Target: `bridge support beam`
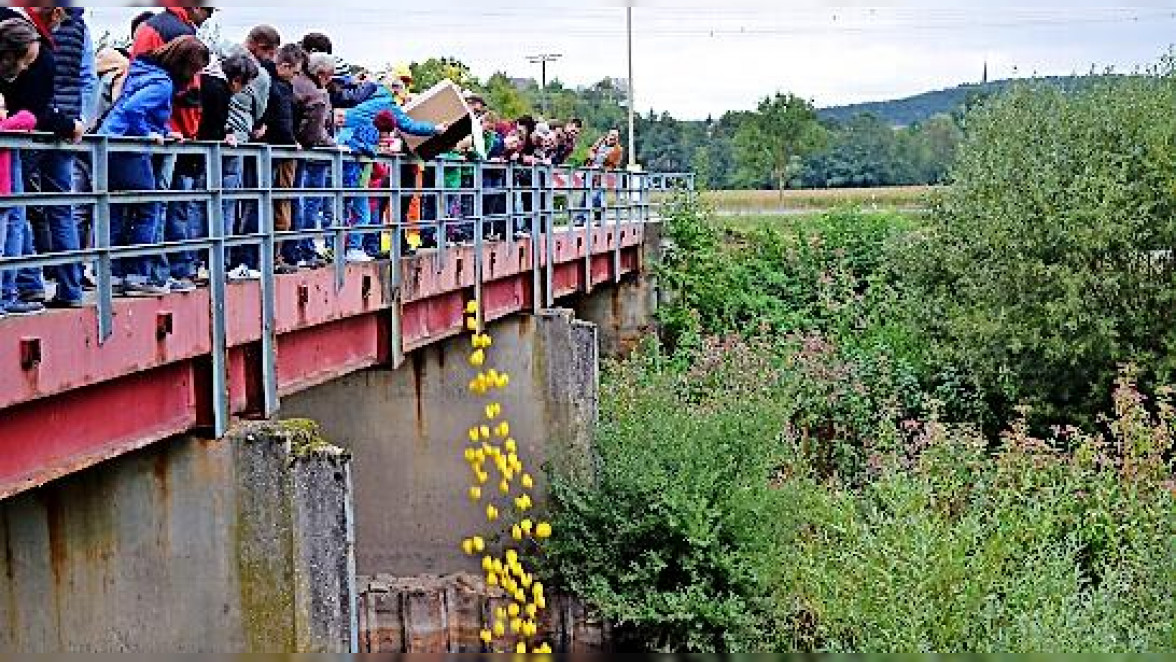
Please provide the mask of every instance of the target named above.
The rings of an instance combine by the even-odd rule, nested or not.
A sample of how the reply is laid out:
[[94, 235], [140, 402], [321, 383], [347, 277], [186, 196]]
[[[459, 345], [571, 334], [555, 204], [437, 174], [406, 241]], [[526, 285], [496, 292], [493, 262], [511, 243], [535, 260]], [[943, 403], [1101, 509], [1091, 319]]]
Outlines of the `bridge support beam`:
[[[411, 577], [480, 571], [479, 562], [463, 556], [458, 543], [465, 537], [488, 531], [485, 516], [466, 496], [472, 479], [463, 455], [469, 428], [483, 420], [482, 402], [468, 393], [467, 386], [476, 371], [466, 363], [470, 348], [468, 334], [415, 351], [398, 370], [369, 369], [285, 398], [282, 415], [317, 420], [329, 438], [354, 456], [358, 575], [362, 578], [378, 576]], [[537, 316], [514, 316], [494, 323], [488, 328], [495, 341], [488, 367], [511, 374], [511, 386], [500, 399], [523, 458], [537, 482], [538, 502], [545, 490], [544, 464], [589, 473], [597, 391], [597, 343], [595, 326], [575, 320], [570, 310], [549, 310]]]
[[352, 648], [354, 584], [349, 541], [350, 460], [346, 454], [322, 442], [312, 424], [294, 423], [245, 425], [217, 442], [191, 437], [175, 438], [110, 461], [0, 503], [0, 652], [100, 651], [237, 652], [347, 652]]
[[663, 225], [651, 222], [645, 228], [645, 239], [640, 251], [640, 264], [636, 270], [623, 274], [618, 274], [614, 283], [602, 285], [587, 295], [582, 294], [569, 299], [568, 303], [575, 311], [577, 317], [598, 327], [599, 331], [600, 355], [611, 358], [625, 358], [645, 339], [655, 336], [657, 332], [656, 318], [660, 293], [657, 278], [657, 266], [661, 261]]

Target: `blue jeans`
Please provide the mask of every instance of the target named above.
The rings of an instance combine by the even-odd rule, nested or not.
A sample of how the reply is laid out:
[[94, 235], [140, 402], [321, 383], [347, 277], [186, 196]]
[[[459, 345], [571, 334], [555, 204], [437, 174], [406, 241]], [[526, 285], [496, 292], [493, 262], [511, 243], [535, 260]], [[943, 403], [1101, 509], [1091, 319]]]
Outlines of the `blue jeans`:
[[[243, 188], [242, 172], [243, 168], [243, 157], [237, 156], [224, 157], [222, 165], [222, 189], [225, 193]], [[231, 236], [236, 226], [239, 207], [238, 202], [233, 200], [225, 200], [223, 204], [224, 236]]]
[[[184, 241], [200, 237], [205, 224], [203, 204], [191, 201], [178, 201], [166, 204], [162, 229], [162, 235], [156, 239], [161, 242], [173, 242]], [[164, 157], [156, 171], [157, 190], [188, 191], [196, 190], [197, 178], [189, 173], [177, 172], [175, 157]], [[179, 279], [190, 279], [195, 277], [197, 271], [196, 254], [192, 251], [183, 251], [161, 256], [172, 278]]]
[[[165, 227], [165, 238], [169, 241], [204, 238], [208, 236], [208, 219], [204, 202], [185, 201], [169, 204], [168, 222]], [[190, 279], [196, 276], [198, 268], [198, 257], [192, 250], [176, 254], [170, 261], [172, 278], [180, 279], [185, 278]], [[199, 176], [185, 175], [178, 176], [173, 186], [173, 190], [196, 191], [206, 190], [206, 175]]]
[[[333, 216], [332, 207], [327, 198], [316, 196], [301, 198], [294, 204], [294, 230], [299, 231], [312, 230], [328, 227]], [[296, 186], [300, 188], [326, 188], [332, 164], [325, 162], [308, 161], [300, 164], [299, 173]], [[292, 264], [302, 261], [313, 259], [317, 254], [313, 239], [303, 239], [286, 243], [288, 254], [285, 260]], [[324, 216], [322, 226], [319, 220], [320, 212]]]
[[[345, 202], [345, 214], [349, 225], [353, 227], [369, 227], [373, 225], [372, 216], [368, 197], [364, 196], [357, 197], [346, 197]], [[364, 164], [348, 161], [343, 164], [343, 184], [345, 188], [360, 188]], [[357, 233], [348, 233], [346, 247], [347, 251], [356, 250], [363, 250], [374, 242], [377, 247], [379, 243], [379, 233], [372, 234], [370, 239], [365, 235]]]
[[[115, 246], [137, 246], [155, 244], [163, 233], [162, 206], [159, 202], [113, 205], [111, 211], [111, 243]], [[155, 172], [150, 157], [144, 154], [127, 154], [117, 153], [110, 156], [109, 186], [112, 191], [129, 191], [148, 192], [156, 190]], [[167, 264], [159, 254], [122, 260], [121, 271], [129, 278], [138, 278], [157, 285], [165, 285], [168, 275]]]
[[[23, 257], [25, 216], [22, 208], [0, 208], [0, 257]], [[0, 270], [0, 308], [17, 300], [16, 269]], [[13, 180], [11, 184], [13, 194], [20, 194], [24, 191], [21, 164], [19, 156], [15, 151], [12, 155], [12, 172]]]
[[[238, 207], [239, 211], [234, 233], [239, 235], [256, 234], [260, 230], [259, 207], [257, 201], [241, 201]], [[235, 188], [243, 188], [247, 187], [255, 189], [259, 187], [259, 178], [256, 166], [256, 159], [247, 159], [240, 157], [235, 160], [241, 165], [237, 170], [237, 180], [241, 183]], [[235, 266], [244, 265], [253, 270], [259, 270], [260, 258], [259, 249], [255, 246], [248, 246], [234, 249], [230, 261]]]
[[[24, 191], [37, 191], [41, 193], [68, 193], [73, 191], [74, 154], [67, 152], [32, 150], [24, 150], [20, 155]], [[73, 207], [68, 205], [42, 207], [42, 222], [46, 224], [48, 244], [44, 249], [54, 253], [80, 250], [80, 237]], [[82, 268], [80, 262], [51, 268], [57, 282], [56, 299], [63, 301], [79, 301], [84, 297], [81, 286]], [[41, 269], [20, 269], [16, 279], [17, 288], [22, 292], [43, 292], [45, 288]], [[28, 221], [28, 214], [23, 212], [24, 228], [22, 254], [35, 255], [32, 228]]]

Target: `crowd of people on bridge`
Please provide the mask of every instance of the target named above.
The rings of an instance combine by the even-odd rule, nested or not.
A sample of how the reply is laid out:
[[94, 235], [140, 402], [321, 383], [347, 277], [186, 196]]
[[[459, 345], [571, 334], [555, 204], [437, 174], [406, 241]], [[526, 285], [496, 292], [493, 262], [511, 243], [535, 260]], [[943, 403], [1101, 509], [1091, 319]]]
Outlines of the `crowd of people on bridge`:
[[[378, 76], [340, 66], [330, 35], [317, 32], [286, 42], [276, 26], [257, 25], [237, 45], [204, 44], [197, 33], [217, 8], [166, 5], [133, 17], [131, 46], [95, 49], [84, 9], [72, 7], [0, 7], [0, 132], [35, 131], [53, 134], [63, 141], [80, 142], [86, 134], [135, 138], [161, 145], [173, 141], [215, 141], [231, 148], [257, 142], [281, 148], [338, 150], [346, 153], [341, 183], [332, 182], [330, 161], [274, 158], [271, 173], [259, 173], [256, 159], [228, 150], [219, 169], [222, 189], [252, 189], [268, 183], [275, 189], [379, 188], [395, 176], [402, 185], [459, 189], [468, 187], [461, 166], [445, 170], [444, 182], [426, 181], [427, 168], [408, 160], [398, 174], [362, 156], [404, 154], [404, 136], [444, 135], [449, 126], [414, 120], [403, 108], [413, 98], [413, 74], [407, 65]], [[93, 192], [94, 165], [86, 153], [61, 149], [0, 150], [0, 256], [10, 258], [80, 250], [97, 244], [92, 208], [87, 205], [4, 206], [4, 198], [25, 193]], [[592, 142], [585, 161], [572, 163], [584, 130], [581, 120], [554, 121], [528, 116], [509, 119], [498, 116], [478, 94], [466, 91], [465, 100], [482, 127], [481, 141], [469, 137], [442, 157], [450, 160], [481, 159], [499, 163], [573, 165], [615, 170], [624, 162], [619, 130], [612, 129]], [[0, 316], [37, 314], [49, 307], [73, 308], [87, 306], [86, 292], [94, 287], [90, 266], [83, 262], [46, 268], [0, 268]], [[206, 202], [172, 200], [111, 205], [110, 245], [133, 246], [207, 238], [210, 233]], [[158, 154], [139, 146], [129, 152], [112, 147], [106, 172], [109, 191], [207, 191], [209, 169], [202, 156]], [[119, 259], [111, 266], [117, 295], [147, 298], [192, 290], [208, 281], [207, 256], [192, 250]], [[439, 213], [452, 217], [472, 214], [462, 195], [445, 196], [443, 205], [424, 204], [420, 193], [405, 197], [400, 219], [391, 219], [387, 197], [347, 198], [344, 212], [347, 226], [381, 226], [397, 220], [411, 225], [403, 238], [405, 252], [429, 246], [437, 239], [422, 227]], [[282, 242], [276, 251], [274, 273], [285, 274], [327, 266], [332, 250], [342, 250], [348, 262], [367, 262], [388, 257], [379, 231], [348, 233], [345, 247], [308, 239]], [[334, 226], [332, 198], [313, 195], [273, 202], [273, 229], [305, 231]], [[249, 235], [259, 232], [259, 204], [243, 200], [223, 202], [224, 235]], [[228, 255], [231, 279], [260, 278], [257, 247], [233, 249]], [[504, 175], [487, 172], [485, 186], [504, 186]], [[485, 214], [505, 213], [505, 199], [500, 209], [484, 209]], [[503, 226], [496, 233], [514, 232], [516, 228]]]

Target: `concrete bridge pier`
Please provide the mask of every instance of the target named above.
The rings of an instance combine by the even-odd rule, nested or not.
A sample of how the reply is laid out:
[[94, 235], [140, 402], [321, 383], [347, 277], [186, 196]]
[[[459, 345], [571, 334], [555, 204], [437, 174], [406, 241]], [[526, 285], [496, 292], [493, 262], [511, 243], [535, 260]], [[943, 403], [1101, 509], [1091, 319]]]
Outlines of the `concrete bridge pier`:
[[347, 454], [323, 442], [313, 423], [292, 421], [286, 424], [247, 424], [218, 442], [191, 436], [172, 439], [0, 502], [0, 651], [17, 652], [288, 652], [344, 652], [350, 650], [353, 612], [350, 536], [350, 460]]

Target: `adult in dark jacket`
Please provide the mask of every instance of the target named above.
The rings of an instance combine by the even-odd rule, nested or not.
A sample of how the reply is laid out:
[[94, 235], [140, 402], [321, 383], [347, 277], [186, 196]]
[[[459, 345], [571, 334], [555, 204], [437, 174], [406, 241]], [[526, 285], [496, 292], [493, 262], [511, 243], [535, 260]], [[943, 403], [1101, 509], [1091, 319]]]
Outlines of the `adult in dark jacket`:
[[[100, 135], [144, 137], [161, 144], [169, 130], [175, 90], [186, 86], [210, 61], [208, 49], [194, 36], [184, 36], [149, 54], [142, 55], [133, 62], [122, 93], [99, 130]], [[111, 215], [111, 243], [119, 246], [152, 244], [159, 238], [161, 221], [161, 205], [157, 203], [115, 205]], [[156, 188], [156, 172], [149, 152], [113, 153], [110, 158], [110, 189], [116, 191], [150, 191]], [[170, 292], [166, 264], [159, 255], [128, 259], [123, 262], [124, 293], [130, 296], [160, 296]]]
[[[266, 115], [262, 122], [267, 129], [263, 138], [268, 144], [280, 147], [300, 147], [295, 132], [295, 96], [293, 80], [303, 70], [306, 58], [304, 51], [298, 44], [287, 44], [279, 48], [273, 60], [263, 64], [271, 76], [272, 81]], [[273, 187], [279, 189], [290, 189], [295, 187], [297, 174], [297, 159], [274, 159], [273, 164]], [[275, 231], [281, 232], [290, 231], [293, 226], [293, 200], [285, 199], [275, 201], [273, 219]], [[284, 242], [277, 252], [275, 268], [276, 273], [285, 274], [296, 272], [298, 259], [290, 260], [294, 252], [291, 246], [296, 242]]]
[[[309, 55], [305, 69], [294, 79], [296, 127], [296, 136], [300, 144], [308, 148], [336, 148], [333, 132], [332, 106], [326, 88], [334, 74], [335, 60], [329, 53], [319, 51]], [[305, 196], [297, 202], [294, 209], [294, 228], [299, 231], [318, 229], [320, 212], [326, 208], [326, 198], [318, 196]], [[298, 176], [298, 188], [321, 189], [326, 187], [331, 165], [329, 161], [309, 161], [302, 162]], [[287, 243], [288, 253], [285, 260], [289, 263], [310, 268], [325, 266], [325, 262], [316, 252], [313, 240], [305, 239]]]
[[[27, 69], [13, 80], [0, 80], [0, 92], [5, 98], [9, 113], [28, 111], [38, 119], [37, 129], [76, 141], [80, 140], [84, 127], [79, 113], [73, 117], [54, 106], [57, 63], [55, 49], [54, 31], [68, 19], [67, 9], [58, 7], [12, 9], [0, 6], [0, 21], [15, 18], [27, 20], [35, 27], [40, 37], [38, 58]], [[68, 153], [51, 150], [25, 150], [20, 153], [22, 181], [15, 192], [36, 191], [47, 193], [72, 192], [73, 165]], [[40, 217], [48, 229], [45, 248], [51, 250], [75, 250], [79, 247], [78, 229], [69, 206], [44, 207]], [[74, 306], [81, 305], [80, 269], [76, 264], [54, 268], [60, 281], [55, 304]], [[40, 270], [24, 269], [19, 272], [15, 285], [19, 298], [28, 303], [38, 303], [45, 300], [45, 290]], [[33, 229], [29, 222], [29, 214], [22, 210], [21, 255], [33, 255]]]
[[[260, 70], [256, 61], [249, 53], [236, 53], [221, 60], [208, 68], [201, 76], [201, 93], [202, 113], [198, 139], [207, 142], [220, 142], [232, 146], [237, 144], [235, 136], [229, 126], [229, 116], [233, 97], [256, 79]], [[222, 226], [225, 237], [231, 235], [233, 227], [235, 203], [229, 201], [224, 203], [222, 210]], [[195, 190], [207, 190], [207, 172], [203, 170], [195, 174]], [[226, 156], [222, 162], [222, 176], [226, 175], [238, 157]], [[199, 230], [201, 236], [210, 236], [207, 220]]]

